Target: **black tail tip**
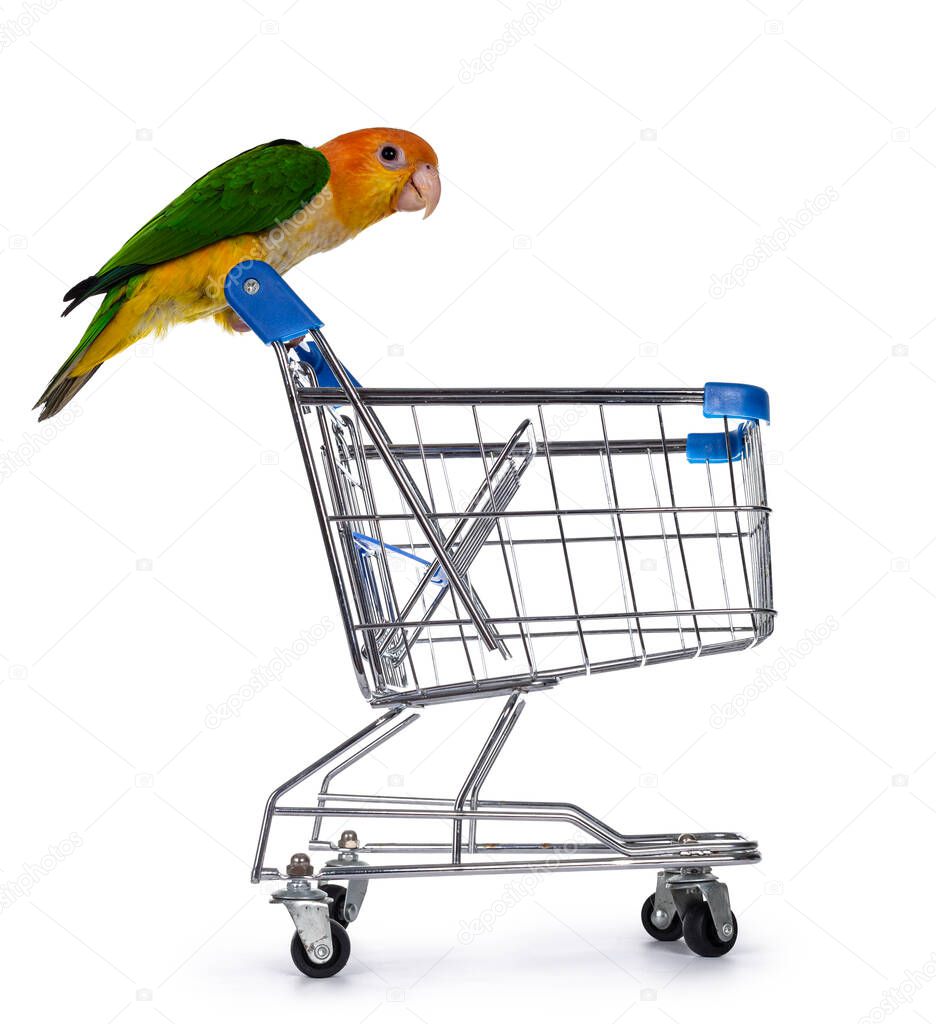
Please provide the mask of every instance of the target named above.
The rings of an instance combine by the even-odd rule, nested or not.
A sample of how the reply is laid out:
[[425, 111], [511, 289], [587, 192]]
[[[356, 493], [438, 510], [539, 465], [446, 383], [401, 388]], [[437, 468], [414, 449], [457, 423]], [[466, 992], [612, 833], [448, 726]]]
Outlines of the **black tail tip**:
[[79, 297], [84, 298], [88, 296], [98, 280], [98, 275], [92, 275], [79, 282], [65, 293], [62, 301], [69, 302]]

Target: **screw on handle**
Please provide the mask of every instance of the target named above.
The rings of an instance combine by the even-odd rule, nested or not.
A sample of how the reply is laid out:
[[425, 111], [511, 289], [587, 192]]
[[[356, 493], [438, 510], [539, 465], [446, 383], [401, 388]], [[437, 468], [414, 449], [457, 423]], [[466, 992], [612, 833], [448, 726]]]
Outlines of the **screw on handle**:
[[230, 270], [225, 279], [224, 294], [229, 305], [266, 344], [289, 341], [304, 336], [308, 331], [320, 329], [324, 324], [286, 283], [271, 265], [265, 262], [248, 260], [238, 264]]

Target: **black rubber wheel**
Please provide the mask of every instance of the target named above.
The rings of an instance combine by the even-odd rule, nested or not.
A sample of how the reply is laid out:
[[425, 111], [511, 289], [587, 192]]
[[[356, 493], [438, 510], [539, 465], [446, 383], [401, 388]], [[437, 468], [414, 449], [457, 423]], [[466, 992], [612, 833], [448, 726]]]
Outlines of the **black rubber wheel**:
[[683, 934], [683, 926], [678, 914], [674, 913], [673, 917], [666, 929], [660, 929], [653, 923], [652, 918], [654, 907], [655, 895], [651, 894], [644, 903], [641, 910], [641, 921], [644, 928], [651, 937], [659, 941], [670, 942], [680, 939]]
[[703, 901], [690, 905], [682, 920], [682, 927], [686, 944], [693, 953], [703, 957], [720, 957], [729, 952], [735, 944], [738, 934], [738, 927], [735, 915], [731, 914], [733, 930], [730, 938], [724, 939], [718, 935], [708, 906]]
[[329, 912], [331, 919], [336, 921], [343, 926], [347, 928], [351, 922], [346, 918], [344, 910], [347, 893], [347, 889], [343, 886], [339, 884], [329, 883], [324, 883], [317, 886], [331, 898], [333, 902], [329, 906]]
[[293, 935], [290, 950], [293, 962], [299, 971], [309, 977], [316, 978], [325, 978], [333, 976], [340, 972], [348, 962], [351, 946], [349, 937], [343, 926], [333, 919], [330, 923], [333, 952], [329, 960], [322, 962], [311, 960], [297, 931]]

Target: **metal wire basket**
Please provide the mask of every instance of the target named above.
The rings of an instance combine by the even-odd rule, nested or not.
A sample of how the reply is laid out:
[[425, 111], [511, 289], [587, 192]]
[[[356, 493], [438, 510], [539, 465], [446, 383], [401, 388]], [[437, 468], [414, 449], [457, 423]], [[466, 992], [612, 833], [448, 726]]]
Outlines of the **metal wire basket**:
[[[326, 542], [341, 555], [340, 585], [360, 684], [373, 705], [457, 699], [553, 685], [565, 678], [735, 650], [755, 645], [770, 633], [773, 619], [767, 518], [759, 427], [755, 419], [706, 437], [708, 456], [701, 465], [686, 461], [703, 439], [686, 434], [684, 423], [705, 404], [706, 389], [593, 391], [535, 390], [522, 392], [465, 390], [360, 392], [361, 400], [379, 411], [392, 463], [370, 439], [355, 408], [333, 409], [334, 393], [310, 386], [305, 363], [287, 356], [300, 405], [308, 409], [322, 443], [311, 468], [323, 493]], [[405, 476], [421, 494], [429, 530], [423, 529], [398, 482]], [[435, 552], [439, 543], [447, 550], [468, 597], [461, 601]], [[709, 407], [716, 404], [717, 389], [708, 386]], [[489, 629], [484, 637], [471, 610]]]

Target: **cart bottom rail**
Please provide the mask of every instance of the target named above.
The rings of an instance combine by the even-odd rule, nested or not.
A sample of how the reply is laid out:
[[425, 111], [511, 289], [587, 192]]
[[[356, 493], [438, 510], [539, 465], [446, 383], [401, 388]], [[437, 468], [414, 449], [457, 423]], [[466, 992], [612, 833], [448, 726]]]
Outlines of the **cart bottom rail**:
[[[758, 844], [736, 832], [622, 833], [578, 805], [566, 802], [480, 799], [480, 791], [526, 704], [519, 690], [510, 694], [455, 798], [331, 792], [333, 779], [415, 722], [420, 715], [397, 705], [278, 787], [267, 800], [251, 880], [286, 882], [271, 899], [286, 906], [296, 927], [291, 956], [301, 972], [316, 978], [337, 973], [347, 961], [350, 949], [346, 927], [359, 916], [370, 879], [630, 869], [656, 870], [656, 889], [645, 903], [640, 917], [646, 931], [661, 942], [682, 938], [699, 956], [720, 956], [732, 949], [737, 937], [737, 922], [731, 911], [727, 887], [714, 876], [712, 868], [759, 862]], [[451, 827], [451, 842], [417, 840], [361, 843], [356, 830], [346, 829], [336, 842], [320, 839], [323, 824], [328, 818], [444, 822]], [[264, 865], [274, 817], [297, 817], [313, 819], [308, 851], [326, 858], [316, 868], [307, 853], [295, 853], [285, 871]], [[566, 826], [585, 836], [574, 840], [481, 842], [478, 838], [478, 822]], [[314, 805], [284, 805], [279, 802], [293, 789], [323, 770]], [[374, 864], [372, 858], [425, 855], [426, 860]]]

